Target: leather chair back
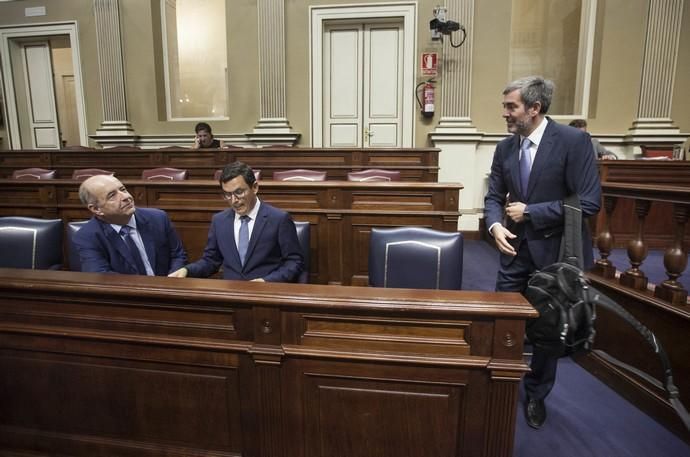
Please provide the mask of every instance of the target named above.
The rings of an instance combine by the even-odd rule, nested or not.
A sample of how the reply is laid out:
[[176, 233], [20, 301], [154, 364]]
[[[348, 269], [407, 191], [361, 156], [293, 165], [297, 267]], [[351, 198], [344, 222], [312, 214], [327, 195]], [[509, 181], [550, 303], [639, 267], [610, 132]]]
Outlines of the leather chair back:
[[156, 168], [154, 169], [143, 170], [142, 175], [142, 179], [147, 180], [156, 180], [179, 181], [186, 180], [188, 174], [187, 170], [172, 168]]
[[[213, 179], [216, 181], [219, 181], [223, 171], [222, 169], [219, 169], [215, 171]], [[259, 181], [261, 177], [261, 169], [253, 169], [253, 171], [256, 181]]]
[[376, 169], [369, 169], [355, 172], [349, 172], [347, 175], [347, 181], [359, 181], [363, 182], [374, 181], [401, 181], [401, 176], [400, 171]]
[[114, 172], [95, 168], [89, 168], [87, 169], [77, 169], [73, 171], [72, 178], [74, 180], [78, 180], [82, 181], [93, 176], [98, 175], [105, 175], [114, 176]]
[[80, 257], [73, 242], [73, 237], [80, 228], [88, 222], [88, 219], [83, 221], [68, 222], [67, 227], [66, 236], [67, 246], [69, 267], [71, 271], [81, 271]]
[[295, 221], [295, 223], [297, 234], [302, 251], [304, 263], [304, 269], [300, 275], [297, 282], [302, 283], [309, 283], [310, 248], [310, 222], [301, 222]]
[[50, 220], [25, 217], [0, 217], [0, 267], [9, 268], [40, 269], [47, 269], [56, 270], [61, 268], [62, 264], [63, 223], [61, 219]]
[[378, 287], [461, 290], [463, 261], [463, 238], [460, 232], [443, 232], [431, 229], [418, 227], [403, 227], [388, 229], [372, 228], [370, 240], [369, 263], [369, 285]]
[[273, 180], [280, 181], [326, 181], [326, 171], [321, 171], [302, 169], [291, 169], [293, 170], [277, 171], [273, 172]]
[[56, 170], [51, 170], [39, 168], [26, 168], [28, 169], [15, 170], [12, 174], [12, 179], [55, 179], [56, 175]]

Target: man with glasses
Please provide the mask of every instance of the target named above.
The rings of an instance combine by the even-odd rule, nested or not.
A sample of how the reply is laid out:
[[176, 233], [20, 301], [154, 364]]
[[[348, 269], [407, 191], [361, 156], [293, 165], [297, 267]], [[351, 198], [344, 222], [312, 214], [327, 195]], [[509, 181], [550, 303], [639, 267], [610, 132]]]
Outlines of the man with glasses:
[[219, 180], [223, 197], [231, 207], [213, 216], [207, 243], [201, 259], [170, 274], [171, 277], [208, 277], [217, 272], [222, 265], [224, 279], [278, 282], [295, 282], [303, 268], [303, 259], [294, 223], [288, 213], [260, 201], [257, 196], [259, 186], [252, 169], [242, 162], [235, 162], [225, 167]]
[[89, 178], [82, 183], [79, 190], [80, 199], [94, 217], [74, 235], [73, 242], [79, 254], [82, 272], [93, 272], [165, 276], [183, 266], [188, 260], [180, 240], [168, 216], [164, 211], [153, 208], [136, 208], [132, 196], [118, 179], [109, 175], [97, 175]]

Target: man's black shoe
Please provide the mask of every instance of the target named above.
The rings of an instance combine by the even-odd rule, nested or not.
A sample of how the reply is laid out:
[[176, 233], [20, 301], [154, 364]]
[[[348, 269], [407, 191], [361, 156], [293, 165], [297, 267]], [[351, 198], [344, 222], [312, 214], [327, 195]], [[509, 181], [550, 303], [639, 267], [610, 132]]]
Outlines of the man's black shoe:
[[525, 412], [527, 423], [530, 427], [537, 429], [541, 428], [544, 423], [546, 419], [546, 410], [544, 400], [539, 400], [528, 398], [525, 407]]

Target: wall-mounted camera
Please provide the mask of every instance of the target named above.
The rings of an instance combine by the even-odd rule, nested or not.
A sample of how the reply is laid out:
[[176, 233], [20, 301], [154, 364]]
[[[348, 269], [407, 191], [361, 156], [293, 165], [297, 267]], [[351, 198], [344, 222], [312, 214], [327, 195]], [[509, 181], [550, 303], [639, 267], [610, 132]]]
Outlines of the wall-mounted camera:
[[[457, 22], [446, 19], [447, 7], [438, 6], [433, 9], [434, 18], [430, 22], [431, 36], [432, 40], [443, 40], [443, 35], [448, 35], [450, 38], [451, 46], [456, 48], [462, 45], [466, 38], [466, 32], [464, 26]], [[459, 44], [454, 44], [452, 33], [459, 30], [463, 33], [463, 37]]]

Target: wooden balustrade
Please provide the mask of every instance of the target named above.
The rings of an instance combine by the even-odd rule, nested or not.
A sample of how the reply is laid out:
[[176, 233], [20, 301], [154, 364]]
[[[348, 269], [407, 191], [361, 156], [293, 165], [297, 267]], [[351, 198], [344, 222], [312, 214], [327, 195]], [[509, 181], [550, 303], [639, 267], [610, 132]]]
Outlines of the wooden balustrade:
[[612, 232], [610, 221], [615, 215], [618, 199], [633, 200], [637, 217], [636, 234], [628, 243], [627, 251], [630, 262], [630, 268], [620, 275], [620, 283], [624, 286], [639, 290], [647, 290], [648, 279], [641, 267], [647, 255], [649, 247], [645, 239], [645, 226], [651, 208], [658, 203], [671, 204], [674, 210], [663, 224], [674, 234], [664, 252], [664, 265], [668, 279], [655, 287], [655, 295], [676, 305], [686, 305], [688, 292], [677, 279], [683, 274], [687, 265], [687, 251], [685, 237], [690, 206], [690, 187], [644, 184], [631, 184], [602, 182], [602, 187], [605, 209], [600, 231], [597, 235], [597, 245], [601, 252], [601, 259], [597, 260], [593, 273], [612, 279], [615, 268], [608, 258], [614, 246], [615, 233]]
[[[690, 329], [690, 308], [687, 304], [688, 291], [678, 280], [687, 267], [688, 219], [690, 212], [690, 186], [677, 177], [661, 182], [652, 182], [641, 173], [636, 182], [629, 183], [602, 181], [604, 210], [599, 214], [597, 243], [602, 255], [588, 276], [595, 287], [621, 305], [652, 331], [663, 345], [669, 357], [682, 400], [686, 405], [690, 404], [690, 346], [686, 343]], [[593, 352], [578, 360], [582, 365], [640, 408], [673, 430], [684, 439], [690, 441], [690, 434], [680, 422], [666, 398], [663, 390], [645, 381], [633, 372], [611, 364], [596, 351], [603, 351], [637, 369], [652, 375], [658, 379], [663, 379], [657, 356], [649, 349], [636, 332], [620, 318], [599, 307], [597, 311], [597, 336]], [[653, 292], [648, 289], [644, 263], [648, 250], [652, 248], [665, 248], [663, 259], [667, 279], [656, 285]], [[612, 248], [621, 246], [620, 238], [626, 241], [630, 267], [612, 264], [609, 258]], [[616, 229], [621, 221], [620, 211], [632, 212], [638, 221], [627, 226], [622, 237]], [[666, 173], [670, 168], [651, 165], [654, 171]], [[649, 242], [649, 226], [655, 232], [653, 247]], [[688, 169], [685, 163], [679, 169], [681, 176]], [[625, 271], [616, 279], [616, 268]], [[636, 163], [633, 169], [642, 170]]]

